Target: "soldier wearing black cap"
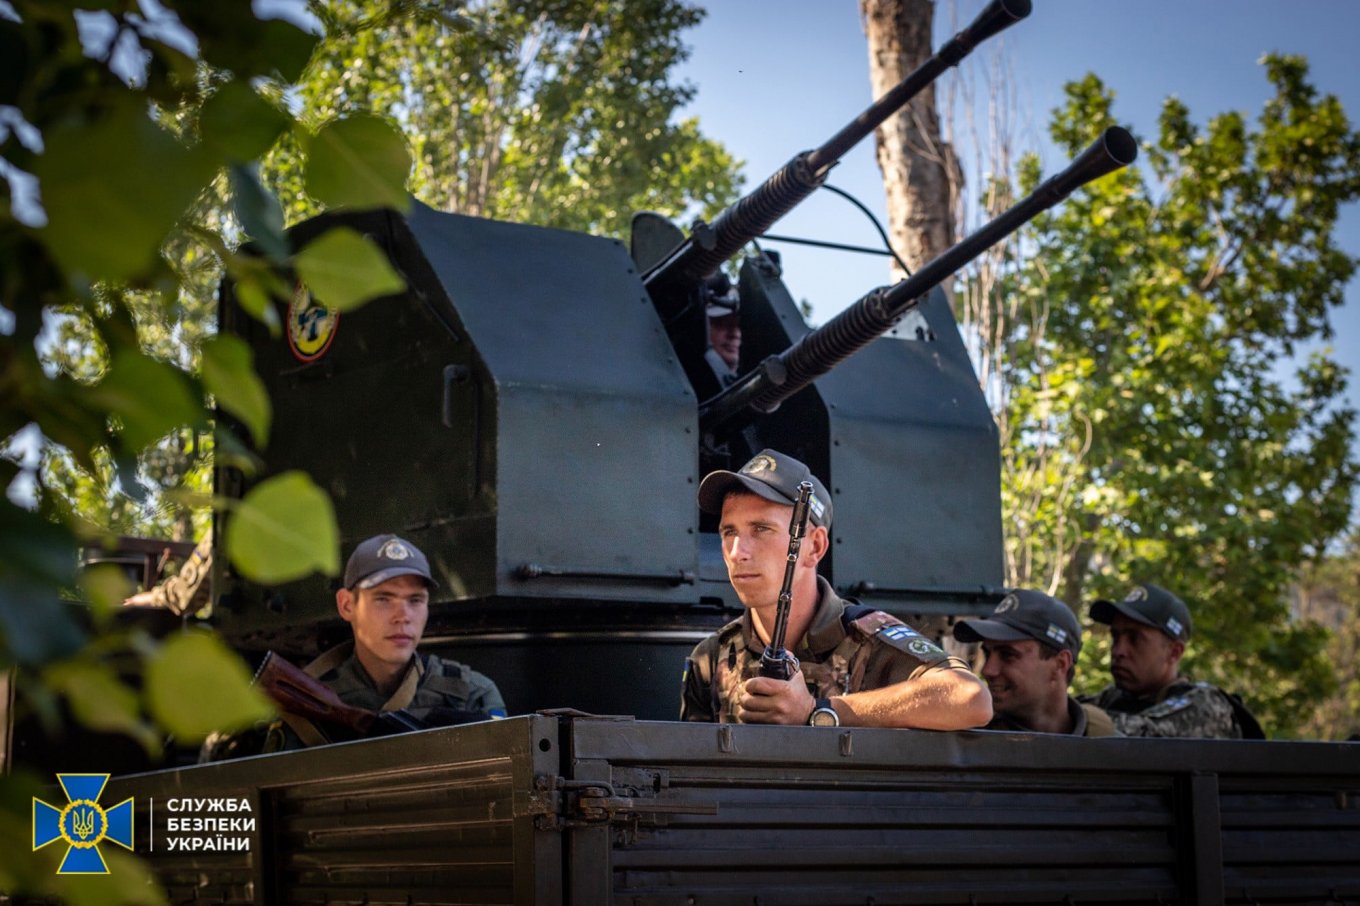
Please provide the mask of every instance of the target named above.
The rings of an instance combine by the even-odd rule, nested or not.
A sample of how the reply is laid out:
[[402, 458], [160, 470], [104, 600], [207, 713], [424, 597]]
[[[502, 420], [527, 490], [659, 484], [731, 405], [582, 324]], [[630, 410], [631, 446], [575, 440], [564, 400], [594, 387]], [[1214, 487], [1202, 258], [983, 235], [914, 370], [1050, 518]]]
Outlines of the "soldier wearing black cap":
[[709, 344], [705, 357], [724, 388], [736, 381], [742, 338], [739, 309], [739, 296], [726, 275], [720, 271], [706, 280], [702, 290], [708, 327]]
[[1094, 705], [1081, 705], [1067, 693], [1082, 644], [1080, 626], [1070, 608], [1045, 593], [1022, 589], [1006, 594], [989, 619], [959, 621], [953, 630], [956, 640], [981, 644], [986, 657], [981, 673], [991, 692], [995, 716], [984, 729], [1052, 733], [1094, 737], [1116, 735], [1110, 716]]
[[[705, 477], [697, 493], [700, 509], [720, 516], [719, 532], [731, 582], [747, 612], [696, 646], [686, 663], [681, 710], [682, 720], [701, 721], [958, 729], [982, 726], [992, 715], [987, 688], [964, 665], [891, 615], [842, 600], [815, 570], [828, 548], [833, 505], [824, 485], [800, 461], [767, 448], [736, 472], [716, 471]], [[813, 483], [809, 525], [796, 562], [786, 644], [801, 663], [800, 671], [788, 682], [759, 676], [760, 658], [770, 638], [788, 553], [790, 520], [800, 481]]]
[[[329, 687], [347, 704], [373, 711], [403, 711], [424, 724], [441, 725], [505, 716], [505, 704], [493, 680], [457, 662], [416, 652], [428, 617], [429, 590], [437, 587], [425, 555], [414, 545], [390, 533], [372, 537], [359, 544], [348, 561], [336, 602], [339, 614], [352, 628], [354, 639], [330, 649], [303, 669]], [[249, 743], [249, 733], [226, 739], [209, 739], [202, 760], [292, 749], [341, 741], [338, 728], [321, 727], [302, 717], [287, 713], [267, 731], [263, 743]]]
[[1179, 674], [1179, 664], [1193, 628], [1188, 607], [1174, 594], [1158, 586], [1145, 583], [1134, 587], [1122, 601], [1098, 600], [1090, 607], [1090, 619], [1112, 627], [1111, 670], [1114, 682], [1097, 696], [1084, 698], [1109, 712], [1118, 731], [1129, 736], [1222, 738], [1265, 738], [1262, 729], [1238, 697], [1209, 684], [1193, 681]]

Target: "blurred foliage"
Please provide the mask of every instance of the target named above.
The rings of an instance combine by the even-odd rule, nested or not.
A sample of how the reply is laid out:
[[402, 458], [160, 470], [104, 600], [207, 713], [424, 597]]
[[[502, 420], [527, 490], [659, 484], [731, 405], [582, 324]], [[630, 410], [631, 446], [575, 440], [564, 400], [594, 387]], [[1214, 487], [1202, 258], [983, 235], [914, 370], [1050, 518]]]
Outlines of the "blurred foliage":
[[[621, 234], [634, 208], [711, 214], [736, 195], [735, 163], [691, 121], [671, 122], [691, 89], [669, 84], [668, 71], [686, 55], [677, 34], [702, 14], [679, 2], [473, 3], [467, 12], [439, 3], [314, 3], [272, 20], [245, 3], [16, 1], [0, 8], [0, 436], [0, 477], [9, 494], [0, 503], [0, 669], [14, 670], [18, 714], [57, 733], [67, 720], [132, 738], [154, 756], [167, 733], [190, 745], [210, 730], [249, 725], [267, 711], [239, 659], [209, 635], [177, 633], [161, 641], [119, 617], [131, 584], [114, 569], [77, 572], [77, 549], [127, 533], [191, 540], [209, 528], [212, 461], [268, 442], [273, 412], [245, 344], [215, 333], [216, 286], [227, 275], [242, 306], [274, 331], [295, 279], [303, 279], [320, 299], [345, 310], [405, 286], [370, 239], [352, 231], [333, 229], [294, 249], [284, 225], [328, 207], [408, 206], [410, 191], [445, 209]], [[289, 473], [258, 483], [243, 500], [216, 502], [232, 514], [219, 552], [247, 579], [268, 583], [340, 567], [331, 502], [304, 474]], [[15, 855], [0, 870], [0, 890], [93, 903], [163, 901], [142, 868], [119, 856], [113, 878], [56, 878], [52, 853], [27, 846], [31, 779], [16, 774], [0, 782], [0, 844]], [[231, 417], [232, 429], [214, 421], [212, 405]]]
[[[1289, 619], [1288, 593], [1304, 561], [1317, 558], [1348, 525], [1357, 466], [1353, 457], [1354, 413], [1342, 405], [1346, 374], [1323, 345], [1331, 336], [1329, 318], [1357, 264], [1333, 240], [1339, 206], [1360, 196], [1360, 141], [1335, 97], [1318, 95], [1301, 58], [1270, 55], [1263, 62], [1274, 93], [1255, 122], [1231, 111], [1198, 126], [1183, 103], [1170, 98], [1140, 164], [1097, 181], [1033, 222], [1022, 235], [1002, 282], [1010, 306], [1004, 345], [1003, 479], [1011, 582], [1056, 589], [1083, 616], [1092, 599], [1123, 594], [1134, 581], [1150, 581], [1172, 589], [1188, 601], [1196, 623], [1184, 672], [1241, 693], [1272, 735], [1291, 736], [1335, 685], [1323, 628]], [[1067, 104], [1054, 112], [1049, 133], [1073, 156], [1114, 120], [1113, 93], [1093, 75], [1067, 86]], [[1108, 636], [1096, 631], [1079, 672], [1078, 688], [1090, 692], [1108, 683]], [[1020, 164], [1019, 192], [1031, 190], [1042, 177], [1035, 158]], [[1316, 349], [1291, 376], [1286, 367], [1304, 349]]]
[[1332, 635], [1327, 645], [1326, 656], [1337, 682], [1336, 689], [1330, 696], [1315, 704], [1302, 723], [1301, 732], [1305, 737], [1340, 740], [1360, 737], [1360, 536], [1353, 531], [1337, 549], [1309, 564], [1297, 587], [1295, 598], [1295, 617], [1329, 628]]
[[[133, 530], [186, 538], [205, 528], [211, 489], [208, 471], [214, 447], [243, 445], [212, 423], [211, 397], [261, 444], [267, 440], [271, 411], [246, 347], [232, 337], [213, 338], [214, 287], [224, 269], [255, 294], [265, 320], [291, 287], [299, 263], [283, 232], [282, 207], [256, 178], [254, 161], [286, 134], [295, 142], [313, 137], [278, 100], [302, 71], [318, 39], [294, 23], [256, 18], [249, 4], [111, 2], [96, 5], [18, 0], [0, 13], [0, 330], [0, 433], [10, 453], [0, 474], [9, 493], [0, 502], [0, 670], [10, 671], [16, 698], [13, 718], [59, 740], [68, 719], [92, 731], [126, 735], [157, 757], [167, 734], [190, 746], [212, 730], [246, 726], [271, 713], [239, 657], [210, 635], [174, 633], [162, 640], [127, 619], [120, 602], [133, 589], [118, 570], [77, 571], [78, 548]], [[266, 580], [284, 569], [338, 571], [336, 533], [330, 502], [301, 475], [262, 484], [231, 507], [236, 521], [270, 533], [271, 547], [263, 551], [256, 536], [223, 552], [239, 573]], [[15, 773], [0, 780], [0, 837], [8, 855], [0, 872], [0, 890], [83, 903], [164, 901], [136, 859], [110, 852], [111, 877], [55, 876], [55, 852], [31, 847], [31, 779]], [[333, 204], [392, 202], [408, 176], [404, 138], [387, 123], [326, 124], [327, 198]], [[309, 279], [334, 282], [342, 264], [349, 306], [364, 302], [364, 292], [400, 289], [385, 261], [367, 271], [354, 265], [377, 255], [369, 239], [350, 236], [340, 250], [303, 248]], [[336, 183], [383, 187], [384, 194], [355, 197], [329, 189]], [[259, 255], [240, 248], [246, 238], [257, 239]]]

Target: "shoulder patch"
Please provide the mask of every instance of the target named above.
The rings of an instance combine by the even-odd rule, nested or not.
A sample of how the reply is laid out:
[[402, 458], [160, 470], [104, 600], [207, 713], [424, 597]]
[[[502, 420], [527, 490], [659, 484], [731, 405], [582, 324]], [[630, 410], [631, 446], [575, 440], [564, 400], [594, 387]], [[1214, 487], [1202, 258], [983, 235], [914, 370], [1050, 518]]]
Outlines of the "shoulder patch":
[[880, 611], [874, 611], [851, 621], [851, 625], [866, 635], [895, 649], [905, 652], [922, 661], [931, 662], [942, 660], [946, 657], [944, 651], [914, 629], [890, 614]]
[[1191, 707], [1193, 702], [1189, 696], [1179, 695], [1168, 699], [1143, 711], [1142, 716], [1153, 719], [1162, 719]]

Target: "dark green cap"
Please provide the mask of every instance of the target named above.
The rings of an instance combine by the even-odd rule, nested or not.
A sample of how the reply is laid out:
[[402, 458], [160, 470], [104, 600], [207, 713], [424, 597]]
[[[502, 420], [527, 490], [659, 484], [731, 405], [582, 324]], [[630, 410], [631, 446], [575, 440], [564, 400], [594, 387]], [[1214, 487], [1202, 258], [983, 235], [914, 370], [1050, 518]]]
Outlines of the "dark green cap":
[[711, 472], [701, 482], [698, 492], [698, 505], [705, 512], [720, 515], [725, 496], [735, 490], [743, 490], [777, 503], [793, 506], [797, 499], [799, 484], [806, 479], [814, 485], [809, 507], [809, 519], [812, 524], [829, 528], [832, 520], [832, 503], [825, 487], [803, 462], [771, 449], [765, 449], [752, 458], [737, 472], [722, 470]]
[[1156, 628], [1176, 640], [1187, 641], [1191, 635], [1192, 623], [1187, 605], [1174, 594], [1156, 585], [1145, 583], [1134, 587], [1122, 601], [1098, 600], [1091, 605], [1089, 613], [1092, 620], [1105, 624], [1112, 624], [1115, 614], [1121, 614], [1137, 622]]
[[954, 637], [962, 642], [1034, 640], [1059, 650], [1065, 649], [1071, 651], [1075, 658], [1081, 647], [1081, 631], [1075, 615], [1066, 604], [1044, 593], [1032, 590], [1018, 589], [1006, 595], [988, 619], [959, 621], [954, 628]]

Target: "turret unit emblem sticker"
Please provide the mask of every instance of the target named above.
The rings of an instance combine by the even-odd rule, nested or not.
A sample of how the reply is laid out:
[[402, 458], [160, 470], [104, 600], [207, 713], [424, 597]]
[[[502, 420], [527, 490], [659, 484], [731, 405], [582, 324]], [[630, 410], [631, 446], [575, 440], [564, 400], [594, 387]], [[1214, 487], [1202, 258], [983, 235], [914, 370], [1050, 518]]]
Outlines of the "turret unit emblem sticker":
[[304, 363], [316, 362], [326, 353], [335, 337], [340, 315], [338, 311], [318, 303], [300, 281], [296, 286], [288, 307], [286, 322], [286, 330], [290, 348], [295, 358]]

